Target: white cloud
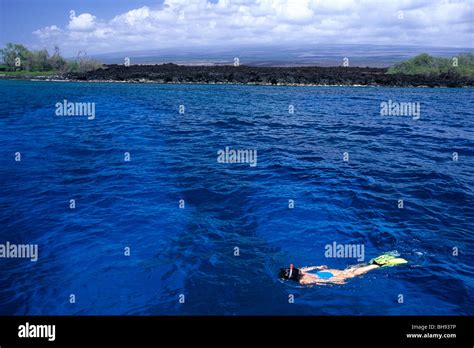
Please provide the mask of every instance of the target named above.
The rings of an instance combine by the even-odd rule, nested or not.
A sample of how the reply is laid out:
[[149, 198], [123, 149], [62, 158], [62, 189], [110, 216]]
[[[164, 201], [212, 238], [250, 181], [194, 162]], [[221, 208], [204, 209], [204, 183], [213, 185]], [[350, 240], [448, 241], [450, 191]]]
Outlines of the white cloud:
[[144, 6], [115, 16], [110, 20], [99, 19], [87, 12], [74, 17], [64, 29], [52, 26], [34, 31], [39, 39], [45, 41], [55, 37], [65, 52], [76, 52], [87, 47], [91, 53], [197, 46], [227, 46], [235, 44], [289, 43], [304, 45], [357, 43], [473, 47], [473, 26], [474, 6], [472, 0], [305, 0], [220, 0], [216, 3], [205, 0], [165, 0], [162, 5], [154, 8]]
[[58, 36], [60, 35], [62, 31], [59, 27], [55, 25], [52, 25], [35, 31], [32, 33], [36, 35], [42, 40], [47, 40], [53, 37]]
[[111, 22], [113, 24], [125, 24], [131, 26], [147, 21], [150, 17], [150, 10], [148, 7], [144, 6], [144, 7], [137, 9], [135, 9], [115, 17]]
[[94, 21], [96, 17], [88, 13], [84, 13], [78, 16], [73, 16], [68, 25], [68, 29], [72, 31], [88, 31], [92, 30], [95, 26], [95, 25]]

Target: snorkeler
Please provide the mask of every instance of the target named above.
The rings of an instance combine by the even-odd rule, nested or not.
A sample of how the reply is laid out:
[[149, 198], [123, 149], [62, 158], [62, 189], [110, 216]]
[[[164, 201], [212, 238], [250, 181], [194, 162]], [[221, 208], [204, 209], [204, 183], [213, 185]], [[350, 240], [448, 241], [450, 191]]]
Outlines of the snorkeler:
[[[382, 267], [389, 267], [409, 263], [404, 259], [398, 258], [390, 254], [384, 254], [369, 261], [369, 264], [361, 264], [353, 266], [343, 270], [330, 269], [326, 266], [322, 266], [304, 267], [299, 269], [290, 264], [290, 268], [281, 268], [279, 275], [281, 279], [297, 281], [302, 285], [308, 285], [313, 284], [322, 285], [330, 283], [333, 284], [345, 284], [345, 280], [351, 278], [364, 274], [372, 270]], [[318, 271], [314, 273], [308, 273], [314, 270]]]

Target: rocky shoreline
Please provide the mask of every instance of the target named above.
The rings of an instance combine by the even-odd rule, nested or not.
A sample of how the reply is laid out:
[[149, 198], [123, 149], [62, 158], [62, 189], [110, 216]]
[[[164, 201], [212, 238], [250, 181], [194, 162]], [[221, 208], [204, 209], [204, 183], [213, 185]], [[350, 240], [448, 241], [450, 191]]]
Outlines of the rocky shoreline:
[[474, 87], [474, 79], [448, 74], [437, 76], [387, 74], [386, 68], [334, 67], [279, 67], [219, 66], [186, 66], [171, 64], [163, 64], [161, 65], [134, 65], [130, 66], [118, 65], [109, 65], [104, 68], [81, 74], [69, 74], [66, 78], [82, 81], [115, 81], [138, 82], [180, 83], [224, 84], [231, 83], [235, 84], [278, 85], [302, 85], [383, 86], [416, 87]]
[[[95, 82], [124, 82], [147, 83], [194, 84], [239, 84], [264, 85], [315, 86], [385, 86], [408, 87], [474, 87], [474, 78], [467, 77], [450, 74], [442, 74], [437, 76], [392, 74], [387, 74], [387, 68], [335, 67], [280, 67], [220, 66], [189, 66], [170, 64], [160, 65], [106, 65], [102, 68], [84, 73], [72, 73], [51, 77], [35, 77], [36, 80], [57, 80]], [[25, 76], [23, 79], [32, 79]]]

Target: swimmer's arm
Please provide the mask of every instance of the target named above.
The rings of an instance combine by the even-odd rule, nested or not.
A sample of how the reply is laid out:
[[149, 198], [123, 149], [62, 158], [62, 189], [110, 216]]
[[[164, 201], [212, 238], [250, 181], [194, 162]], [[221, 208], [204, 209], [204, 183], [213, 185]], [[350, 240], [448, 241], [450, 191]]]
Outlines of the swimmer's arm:
[[325, 265], [320, 265], [322, 266], [318, 266], [304, 267], [300, 269], [303, 271], [309, 271], [314, 270], [318, 269], [317, 270], [325, 269], [329, 268]]

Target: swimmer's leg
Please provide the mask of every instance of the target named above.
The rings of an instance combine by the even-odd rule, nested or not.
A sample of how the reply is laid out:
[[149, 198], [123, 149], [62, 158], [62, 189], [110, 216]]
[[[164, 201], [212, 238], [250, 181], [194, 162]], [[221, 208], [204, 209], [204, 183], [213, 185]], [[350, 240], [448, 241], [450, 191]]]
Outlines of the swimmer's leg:
[[375, 265], [367, 265], [363, 266], [355, 268], [351, 268], [345, 271], [347, 272], [347, 273], [353, 277], [355, 277], [366, 273], [372, 270], [379, 268], [381, 266]]

